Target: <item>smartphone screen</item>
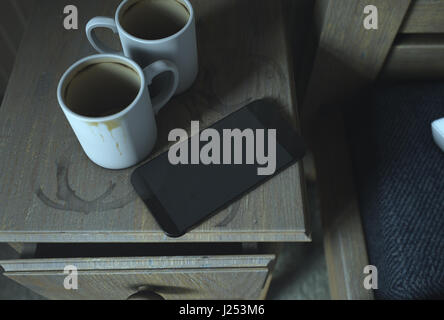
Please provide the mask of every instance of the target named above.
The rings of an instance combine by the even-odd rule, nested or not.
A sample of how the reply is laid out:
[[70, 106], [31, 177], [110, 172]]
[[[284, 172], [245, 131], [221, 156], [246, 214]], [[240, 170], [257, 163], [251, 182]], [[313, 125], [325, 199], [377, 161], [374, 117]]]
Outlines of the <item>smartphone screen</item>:
[[259, 100], [248, 105], [210, 126], [211, 134], [204, 130], [174, 147], [175, 152], [167, 151], [135, 170], [130, 178], [135, 189], [166, 234], [172, 237], [179, 237], [198, 224], [232, 203], [243, 195], [302, 158], [305, 153], [305, 145], [300, 137], [278, 111], [278, 107], [268, 100]]

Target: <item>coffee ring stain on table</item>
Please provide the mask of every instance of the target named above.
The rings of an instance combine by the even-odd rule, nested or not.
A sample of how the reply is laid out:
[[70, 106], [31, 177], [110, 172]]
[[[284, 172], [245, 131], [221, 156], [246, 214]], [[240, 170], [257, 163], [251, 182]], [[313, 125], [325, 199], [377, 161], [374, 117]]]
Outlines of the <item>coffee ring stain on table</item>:
[[111, 182], [107, 189], [99, 196], [92, 200], [86, 200], [78, 196], [69, 184], [68, 177], [69, 163], [66, 158], [62, 157], [59, 161], [56, 162], [57, 174], [57, 186], [56, 199], [62, 201], [62, 203], [53, 200], [47, 197], [40, 186], [36, 192], [36, 195], [45, 205], [58, 210], [72, 211], [87, 214], [94, 212], [101, 212], [110, 210], [123, 208], [125, 206], [136, 199], [136, 195], [133, 191], [118, 199], [107, 202], [105, 201], [112, 193], [117, 184]]

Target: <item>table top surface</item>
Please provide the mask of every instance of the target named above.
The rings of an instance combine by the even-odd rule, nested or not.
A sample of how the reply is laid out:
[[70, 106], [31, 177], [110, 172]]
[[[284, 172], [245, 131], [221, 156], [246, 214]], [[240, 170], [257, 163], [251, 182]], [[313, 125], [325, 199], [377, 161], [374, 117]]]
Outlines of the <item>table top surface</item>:
[[[0, 111], [0, 241], [9, 242], [219, 242], [308, 241], [310, 236], [306, 226], [304, 187], [300, 164], [296, 164], [271, 179], [185, 235], [177, 239], [167, 237], [158, 226], [148, 210], [132, 189], [129, 178], [134, 168], [116, 171], [100, 168], [87, 159], [57, 102], [56, 91], [58, 81], [65, 70], [78, 59], [95, 53], [89, 44], [83, 31], [88, 19], [99, 15], [112, 16], [120, 0], [71, 0], [70, 4], [76, 5], [79, 11], [79, 30], [67, 30], [63, 28], [63, 2], [52, 0], [38, 1], [22, 41]], [[266, 97], [274, 99], [285, 114], [297, 125], [297, 115], [292, 76], [292, 68], [286, 39], [282, 8], [279, 1], [195, 0], [192, 3], [196, 10], [200, 69], [197, 81], [189, 91], [173, 99], [158, 115], [158, 141], [152, 157], [169, 148], [168, 133], [172, 128], [189, 128], [191, 120], [199, 120], [202, 126], [207, 126], [254, 100]], [[104, 40], [117, 42], [111, 34], [103, 33]]]

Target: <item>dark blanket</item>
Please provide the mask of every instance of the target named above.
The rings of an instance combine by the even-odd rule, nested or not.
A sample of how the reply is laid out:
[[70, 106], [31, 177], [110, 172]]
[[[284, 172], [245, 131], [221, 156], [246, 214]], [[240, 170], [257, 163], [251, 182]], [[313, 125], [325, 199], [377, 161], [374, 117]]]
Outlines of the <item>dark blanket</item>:
[[381, 299], [427, 299], [444, 298], [444, 153], [435, 145], [431, 133], [431, 122], [444, 116], [444, 84], [415, 84], [392, 85], [377, 88], [365, 95], [346, 112], [346, 119], [363, 224], [366, 237], [370, 263], [378, 267], [378, 281], [379, 289], [375, 291], [375, 297]]

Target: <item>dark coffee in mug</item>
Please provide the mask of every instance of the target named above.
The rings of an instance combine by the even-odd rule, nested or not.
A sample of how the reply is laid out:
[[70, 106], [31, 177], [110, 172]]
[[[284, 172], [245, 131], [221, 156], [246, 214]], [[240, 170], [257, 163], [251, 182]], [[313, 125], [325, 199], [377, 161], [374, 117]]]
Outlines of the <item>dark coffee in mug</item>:
[[157, 40], [169, 37], [179, 32], [186, 25], [190, 18], [190, 14], [186, 5], [179, 0], [136, 0], [128, 3], [127, 7], [121, 12], [119, 19], [122, 28], [131, 35], [144, 40]]
[[80, 115], [88, 117], [102, 117], [116, 114], [128, 107], [136, 98], [140, 90], [141, 84], [141, 80], [137, 72], [131, 66], [116, 62], [106, 61], [102, 62], [95, 62], [83, 65], [77, 70], [73, 74], [64, 91], [64, 100], [68, 108]]

